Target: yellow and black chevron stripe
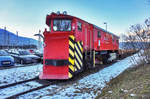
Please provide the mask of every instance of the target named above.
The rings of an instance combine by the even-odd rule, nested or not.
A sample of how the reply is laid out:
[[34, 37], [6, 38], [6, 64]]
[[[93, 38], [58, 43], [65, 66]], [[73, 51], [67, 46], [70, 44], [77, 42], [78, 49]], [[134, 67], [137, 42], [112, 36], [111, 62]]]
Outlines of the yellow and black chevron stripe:
[[77, 41], [75, 44], [75, 69], [76, 67], [75, 73], [77, 70], [77, 72], [81, 70], [83, 67], [83, 42], [81, 41]]
[[75, 41], [75, 37], [72, 35], [70, 35], [69, 38], [69, 60], [68, 58], [69, 62], [69, 78], [72, 78], [73, 76], [74, 71], [75, 73], [74, 63], [74, 59], [75, 61], [74, 56], [76, 55], [74, 55]]
[[75, 42], [75, 37], [72, 35], [70, 35], [69, 38], [69, 60], [68, 58], [69, 62], [69, 74], [68, 72], [69, 78], [72, 78], [75, 71], [77, 74], [83, 67], [83, 43], [84, 42], [80, 41]]

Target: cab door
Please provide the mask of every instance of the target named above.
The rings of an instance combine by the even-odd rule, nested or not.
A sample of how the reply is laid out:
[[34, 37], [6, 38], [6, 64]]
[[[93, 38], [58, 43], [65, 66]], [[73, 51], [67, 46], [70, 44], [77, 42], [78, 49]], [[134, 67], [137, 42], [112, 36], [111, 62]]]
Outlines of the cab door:
[[85, 37], [84, 35], [85, 39], [85, 48], [87, 51], [88, 47], [88, 31], [86, 27], [85, 30]]
[[97, 33], [97, 46], [98, 50], [100, 50], [101, 44], [101, 31], [98, 30]]

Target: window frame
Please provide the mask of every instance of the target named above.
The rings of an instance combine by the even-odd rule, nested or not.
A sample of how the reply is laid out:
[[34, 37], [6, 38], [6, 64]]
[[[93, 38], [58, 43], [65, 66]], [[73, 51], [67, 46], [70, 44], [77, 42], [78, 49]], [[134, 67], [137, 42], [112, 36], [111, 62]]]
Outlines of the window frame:
[[[53, 32], [67, 32], [71, 32], [72, 30], [72, 19], [62, 19], [64, 18], [59, 19], [55, 18], [57, 19], [53, 19], [52, 23], [53, 25], [52, 26]], [[54, 20], [69, 20], [70, 22], [70, 24], [71, 28], [70, 26], [71, 29], [67, 31], [66, 30], [60, 31], [62, 30], [57, 30], [55, 31], [54, 28]]]
[[112, 40], [113, 44], [115, 41], [115, 37], [116, 36], [112, 35]]
[[52, 20], [50, 18], [49, 23], [49, 30], [51, 33], [52, 27], [51, 29], [52, 25], [51, 22]]
[[[77, 22], [77, 27], [78, 31], [82, 31], [82, 22], [77, 21], [79, 22]], [[78, 25], [81, 24], [80, 26]], [[80, 27], [80, 28], [79, 29], [79, 27]]]
[[116, 41], [119, 45], [119, 39], [118, 39]]
[[97, 37], [100, 38], [101, 38], [101, 32], [99, 31], [97, 31]]

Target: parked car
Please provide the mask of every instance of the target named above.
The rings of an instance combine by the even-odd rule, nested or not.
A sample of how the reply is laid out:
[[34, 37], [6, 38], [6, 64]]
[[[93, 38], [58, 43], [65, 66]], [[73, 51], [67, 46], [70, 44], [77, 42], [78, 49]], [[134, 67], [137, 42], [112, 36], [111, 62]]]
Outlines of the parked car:
[[40, 50], [35, 50], [31, 49], [30, 48], [29, 53], [33, 54], [42, 58], [43, 56], [43, 52], [38, 51]]
[[39, 57], [40, 57], [40, 59], [41, 61], [39, 62], [43, 63], [43, 52], [42, 52], [38, 50], [36, 50], [30, 49], [29, 52], [30, 53]]
[[15, 53], [11, 53], [11, 54], [14, 58], [16, 63], [25, 64], [36, 63], [40, 62], [41, 59], [39, 59], [41, 58], [35, 55], [30, 54], [29, 52], [24, 50], [21, 50], [17, 52], [16, 50]]
[[43, 53], [38, 52], [34, 52], [34, 55], [38, 56], [42, 58], [43, 57]]
[[14, 59], [10, 54], [3, 50], [0, 50], [0, 66], [14, 66]]

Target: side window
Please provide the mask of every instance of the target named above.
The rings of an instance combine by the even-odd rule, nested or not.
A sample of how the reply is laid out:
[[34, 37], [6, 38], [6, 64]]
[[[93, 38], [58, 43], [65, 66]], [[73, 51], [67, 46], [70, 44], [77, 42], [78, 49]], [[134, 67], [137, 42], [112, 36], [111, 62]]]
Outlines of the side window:
[[112, 41], [115, 42], [115, 39], [113, 35], [112, 36]]
[[77, 22], [77, 27], [79, 31], [82, 31], [82, 23], [81, 22]]
[[51, 31], [51, 20], [49, 20], [49, 31]]
[[97, 33], [97, 37], [100, 38], [101, 36], [101, 34], [99, 30]]
[[117, 38], [116, 42], [119, 43], [119, 40]]

